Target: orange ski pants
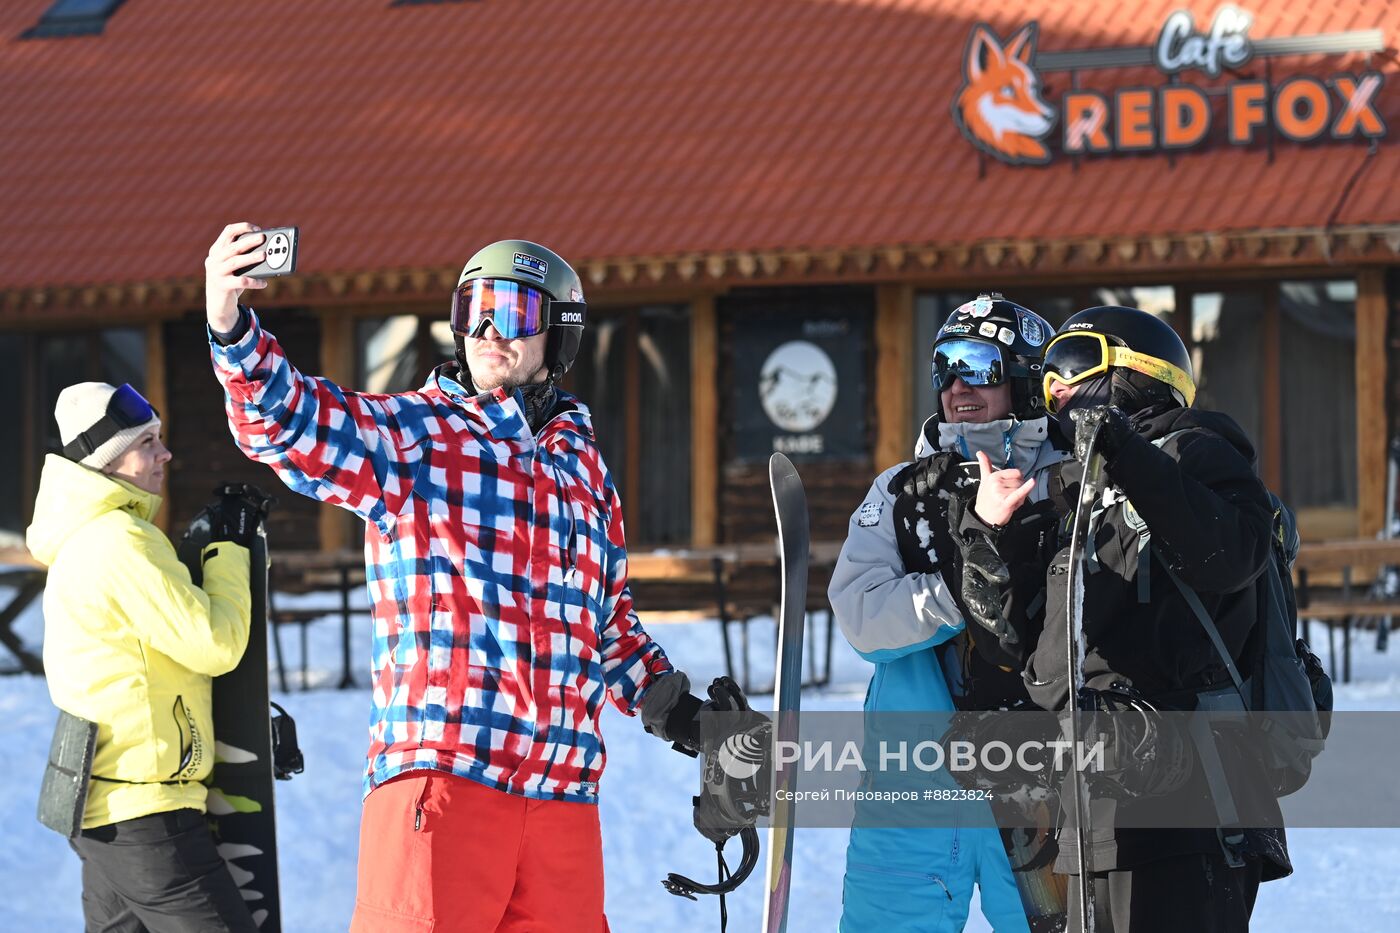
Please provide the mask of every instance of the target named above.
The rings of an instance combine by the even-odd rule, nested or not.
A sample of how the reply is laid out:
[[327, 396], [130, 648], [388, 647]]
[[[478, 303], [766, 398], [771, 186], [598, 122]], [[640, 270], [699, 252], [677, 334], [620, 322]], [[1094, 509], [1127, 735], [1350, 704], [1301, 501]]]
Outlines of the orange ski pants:
[[417, 770], [400, 775], [373, 790], [364, 803], [361, 825], [356, 904], [350, 933], [606, 933], [601, 839], [597, 805], [563, 801], [541, 801], [510, 794], [441, 771]]

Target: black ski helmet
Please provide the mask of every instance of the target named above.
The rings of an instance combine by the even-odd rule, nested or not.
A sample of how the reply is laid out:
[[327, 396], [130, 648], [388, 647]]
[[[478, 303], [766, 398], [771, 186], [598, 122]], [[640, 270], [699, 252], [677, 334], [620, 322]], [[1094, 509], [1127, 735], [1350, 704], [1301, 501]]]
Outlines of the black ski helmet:
[[[561, 379], [572, 365], [578, 353], [586, 320], [586, 307], [580, 276], [562, 257], [547, 247], [527, 240], [503, 240], [488, 245], [477, 251], [466, 263], [459, 278], [457, 289], [476, 279], [502, 279], [537, 288], [548, 296], [550, 305], [544, 362], [548, 370], [547, 381], [554, 383]], [[463, 373], [468, 373], [463, 336], [456, 335], [457, 357]]]
[[1082, 310], [1069, 318], [1045, 351], [1045, 371], [1042, 383], [1042, 400], [1048, 408], [1055, 408], [1049, 389], [1052, 381], [1074, 384], [1101, 373], [1112, 374], [1112, 402], [1130, 412], [1156, 402], [1172, 402], [1187, 408], [1194, 402], [1196, 387], [1190, 354], [1180, 337], [1168, 322], [1143, 310], [1119, 306], [1100, 306]]
[[951, 313], [936, 335], [932, 348], [931, 375], [936, 390], [941, 391], [938, 375], [941, 345], [968, 340], [991, 345], [999, 352], [1005, 378], [1011, 386], [1012, 414], [1021, 419], [1038, 417], [1045, 414], [1042, 391], [1042, 358], [1045, 347], [1055, 335], [1055, 330], [1045, 319], [1030, 309], [1006, 299], [1001, 293], [987, 292], [960, 306]]

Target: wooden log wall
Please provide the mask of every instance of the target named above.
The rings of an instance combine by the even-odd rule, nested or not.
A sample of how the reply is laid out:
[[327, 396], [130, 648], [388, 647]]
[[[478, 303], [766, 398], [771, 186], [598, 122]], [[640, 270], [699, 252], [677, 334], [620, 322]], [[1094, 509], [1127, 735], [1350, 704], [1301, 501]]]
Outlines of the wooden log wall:
[[[239, 451], [231, 435], [225, 414], [222, 390], [212, 370], [205, 334], [203, 310], [164, 324], [167, 411], [162, 411], [166, 436], [173, 455], [167, 487], [170, 536], [177, 541], [197, 512], [210, 501], [214, 488], [223, 482], [250, 482], [278, 499], [267, 528], [271, 546], [281, 551], [319, 548], [319, 513], [328, 507], [290, 491], [269, 467], [251, 461]], [[305, 373], [318, 374], [320, 365], [320, 329], [317, 319], [308, 312], [280, 309], [268, 313], [268, 324], [292, 362]]]

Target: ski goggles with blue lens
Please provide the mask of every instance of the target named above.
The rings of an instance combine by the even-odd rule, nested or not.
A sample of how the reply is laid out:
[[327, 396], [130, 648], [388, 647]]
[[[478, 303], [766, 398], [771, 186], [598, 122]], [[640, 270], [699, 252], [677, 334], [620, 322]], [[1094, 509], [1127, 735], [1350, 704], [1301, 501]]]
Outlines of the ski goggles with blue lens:
[[453, 296], [451, 314], [451, 327], [454, 334], [465, 337], [481, 337], [488, 321], [503, 339], [527, 338], [542, 333], [551, 325], [584, 325], [585, 303], [555, 301], [541, 289], [528, 284], [505, 279], [482, 278], [469, 281], [458, 287]]
[[967, 338], [960, 338], [945, 341], [936, 345], [931, 366], [933, 388], [939, 392], [946, 391], [956, 379], [961, 378], [968, 386], [983, 386], [994, 387], [1002, 384], [1009, 375], [1000, 347], [987, 341]]
[[122, 384], [110, 397], [104, 415], [92, 426], [64, 446], [63, 454], [70, 459], [80, 461], [92, 453], [121, 431], [145, 425], [158, 417], [158, 413], [140, 393], [128, 384]]

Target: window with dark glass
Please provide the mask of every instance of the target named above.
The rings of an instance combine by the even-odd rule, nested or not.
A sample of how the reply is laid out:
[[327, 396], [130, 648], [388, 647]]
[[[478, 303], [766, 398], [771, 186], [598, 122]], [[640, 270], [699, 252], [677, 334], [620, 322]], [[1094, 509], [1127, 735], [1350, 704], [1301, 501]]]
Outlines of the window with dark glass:
[[[1112, 286], [1056, 292], [1009, 289], [1006, 296], [1035, 310], [1058, 328], [1076, 310], [1098, 304], [1117, 304], [1145, 309], [1170, 322], [1189, 346], [1197, 387], [1196, 407], [1224, 412], [1237, 421], [1256, 449], [1261, 477], [1298, 513], [1305, 536], [1342, 535], [1353, 533], [1358, 493], [1356, 366], [1356, 282], [1350, 279], [1310, 281], [1244, 282], [1223, 287], [1206, 284]], [[918, 295], [916, 309], [914, 383], [914, 430], [937, 409], [938, 401], [929, 381], [928, 365], [932, 341], [942, 323], [972, 292], [931, 292]]]
[[596, 440], [621, 496], [630, 546], [688, 543], [691, 532], [690, 493], [690, 319], [687, 307], [650, 306], [630, 309], [592, 309], [578, 358], [566, 380], [566, 387], [590, 409]]
[[1279, 282], [1280, 346], [1279, 350], [1280, 400], [1282, 415], [1282, 497], [1294, 508], [1356, 507], [1358, 478], [1356, 407], [1356, 284], [1354, 280]]
[[[0, 419], [0, 449], [5, 453], [0, 458], [0, 546], [20, 546], [26, 508], [25, 501], [25, 447], [26, 421], [40, 415], [32, 406], [27, 405], [11, 411], [19, 416]], [[0, 391], [6, 399], [25, 399], [25, 336], [15, 334], [2, 334], [0, 338]]]
[[108, 20], [124, 0], [56, 0], [45, 12], [38, 23], [23, 34], [21, 38], [53, 38], [94, 35], [101, 34]]
[[[686, 543], [690, 536], [690, 319], [687, 307], [649, 306], [643, 308], [591, 310], [579, 354], [563, 385], [588, 406], [597, 442], [623, 500], [630, 543], [661, 544]], [[354, 388], [367, 392], [388, 393], [419, 389], [434, 366], [455, 356], [455, 341], [448, 322], [439, 318], [401, 315], [357, 320], [355, 327], [356, 367]]]
[[1264, 390], [1264, 345], [1262, 341], [1265, 295], [1258, 287], [1200, 292], [1191, 297], [1191, 356], [1197, 388], [1196, 407], [1225, 412], [1236, 421], [1257, 447], [1263, 440], [1261, 401]]
[[58, 395], [66, 387], [84, 381], [101, 381], [116, 385], [128, 383], [141, 392], [146, 393], [146, 343], [142, 328], [119, 327], [93, 331], [58, 334], [14, 334], [0, 339], [0, 379], [16, 397], [34, 400], [24, 407], [23, 417], [6, 423], [0, 434], [0, 496], [5, 504], [0, 507], [0, 532], [22, 533], [30, 515], [44, 456], [61, 450], [61, 437], [53, 415]]
[[419, 334], [421, 327], [419, 318], [413, 315], [397, 315], [384, 318], [369, 318], [356, 321], [355, 345], [357, 362], [354, 388], [367, 393], [384, 394], [407, 391], [420, 387], [426, 374], [424, 366], [420, 365]]

